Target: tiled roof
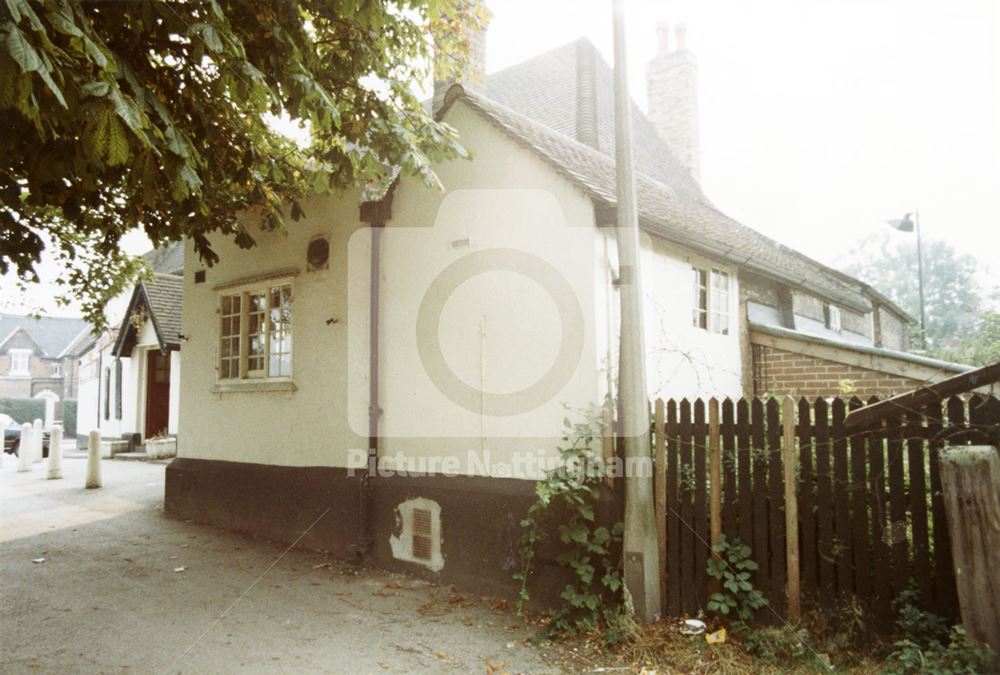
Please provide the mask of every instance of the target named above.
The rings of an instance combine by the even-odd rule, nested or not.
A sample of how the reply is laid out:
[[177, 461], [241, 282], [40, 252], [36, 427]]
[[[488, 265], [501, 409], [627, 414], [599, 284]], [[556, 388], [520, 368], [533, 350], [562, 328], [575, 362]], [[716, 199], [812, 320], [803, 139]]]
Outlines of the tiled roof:
[[[847, 283], [842, 275], [728, 217], [706, 202], [693, 196], [687, 186], [674, 187], [637, 171], [636, 184], [639, 218], [645, 230], [662, 238], [724, 260], [766, 276], [784, 281], [857, 311], [868, 311], [872, 306], [857, 284]], [[597, 201], [613, 205], [616, 201], [616, 175], [614, 158], [492, 100], [481, 90], [469, 85], [456, 86], [449, 92], [447, 105], [461, 98], [510, 137], [533, 151]]]
[[[615, 134], [613, 84], [613, 71], [589, 41], [582, 38], [490, 75], [474, 85], [484, 96], [533, 120], [567, 137], [577, 138], [577, 124], [588, 95], [596, 98], [597, 149], [613, 158], [615, 150]], [[649, 120], [633, 102], [631, 106], [634, 156], [637, 171], [666, 184], [688, 196], [708, 203], [696, 181], [676, 157]], [[594, 85], [592, 92], [583, 90], [580, 83], [579, 68], [593, 68]]]
[[177, 275], [183, 273], [184, 261], [184, 246], [183, 242], [171, 242], [154, 249], [144, 255], [147, 263], [153, 268], [154, 272], [165, 274]]
[[163, 347], [180, 345], [181, 316], [183, 281], [182, 276], [167, 274], [156, 274], [152, 280], [146, 280], [141, 283], [149, 303], [150, 314], [159, 332]]
[[[181, 311], [182, 305], [183, 277], [179, 275], [163, 274], [155, 274], [152, 279], [142, 281], [135, 287], [125, 316], [130, 318], [137, 309], [144, 306], [148, 311], [148, 315], [154, 326], [160, 346], [163, 350], [180, 348]], [[112, 352], [119, 356], [130, 356], [140, 336], [139, 332], [133, 322], [127, 319], [122, 321]]]
[[68, 348], [73, 347], [73, 351], [69, 351], [64, 355], [71, 356], [84, 352], [94, 340], [89, 331], [90, 326], [85, 320], [78, 318], [44, 317], [38, 318], [5, 314], [0, 314], [0, 346], [14, 333], [22, 329], [49, 358], [57, 358], [64, 354]]

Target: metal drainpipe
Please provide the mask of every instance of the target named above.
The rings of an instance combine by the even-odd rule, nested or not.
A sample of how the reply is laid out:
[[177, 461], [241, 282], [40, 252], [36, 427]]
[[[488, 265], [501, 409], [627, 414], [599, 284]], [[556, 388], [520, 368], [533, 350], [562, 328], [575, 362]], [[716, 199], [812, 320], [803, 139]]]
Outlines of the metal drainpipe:
[[384, 215], [380, 212], [370, 223], [372, 228], [370, 270], [369, 342], [370, 357], [369, 380], [369, 431], [367, 463], [359, 484], [359, 534], [356, 548], [358, 557], [364, 557], [369, 551], [374, 540], [371, 515], [375, 494], [374, 480], [377, 476], [379, 420], [382, 412], [379, 403], [379, 330], [381, 253], [380, 249], [381, 233], [384, 226]]

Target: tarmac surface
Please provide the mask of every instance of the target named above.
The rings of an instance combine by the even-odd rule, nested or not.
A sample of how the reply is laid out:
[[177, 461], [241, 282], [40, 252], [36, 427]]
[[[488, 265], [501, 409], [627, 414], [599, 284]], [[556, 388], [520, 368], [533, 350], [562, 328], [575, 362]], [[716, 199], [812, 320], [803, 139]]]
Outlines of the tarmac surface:
[[84, 491], [85, 459], [65, 457], [63, 480], [46, 480], [45, 464], [35, 464], [30, 472], [18, 473], [13, 458], [4, 457], [0, 480], [0, 672], [211, 673], [249, 672], [342, 673], [436, 672], [563, 672], [568, 661], [554, 646], [533, 646], [534, 630], [499, 600], [471, 595], [404, 576], [334, 561], [321, 553], [296, 550], [205, 526], [167, 518], [162, 511], [165, 463], [102, 461], [103, 488]]

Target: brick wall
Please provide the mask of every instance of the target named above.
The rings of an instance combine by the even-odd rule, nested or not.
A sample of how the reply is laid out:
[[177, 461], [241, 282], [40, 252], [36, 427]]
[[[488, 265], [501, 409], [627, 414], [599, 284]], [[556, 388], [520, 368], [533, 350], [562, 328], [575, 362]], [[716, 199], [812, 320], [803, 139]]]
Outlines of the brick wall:
[[698, 92], [698, 67], [696, 58], [685, 46], [685, 30], [682, 24], [675, 26], [676, 48], [671, 50], [669, 42], [669, 26], [662, 24], [658, 27], [659, 41], [659, 52], [647, 66], [648, 117], [663, 140], [667, 142], [676, 157], [698, 180], [700, 173]]
[[917, 380], [786, 351], [763, 345], [755, 344], [752, 349], [754, 394], [791, 395], [797, 397], [839, 396], [844, 394], [840, 386], [840, 381], [849, 380], [854, 389], [849, 393], [864, 399], [874, 395], [882, 398], [912, 389], [924, 383]]

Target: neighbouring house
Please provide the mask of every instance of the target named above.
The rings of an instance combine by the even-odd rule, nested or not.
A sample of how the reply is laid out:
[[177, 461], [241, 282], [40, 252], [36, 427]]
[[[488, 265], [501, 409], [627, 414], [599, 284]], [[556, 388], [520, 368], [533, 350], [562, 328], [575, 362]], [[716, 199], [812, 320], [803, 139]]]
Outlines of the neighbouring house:
[[39, 317], [0, 314], [0, 398], [19, 399], [40, 399], [45, 401], [45, 427], [50, 427], [54, 421], [63, 420], [63, 401], [76, 399], [77, 393], [77, 361], [80, 355], [90, 349], [95, 339], [87, 322], [80, 318]]
[[[177, 458], [167, 469], [165, 508], [171, 514], [422, 573], [487, 592], [511, 594], [521, 518], [534, 499], [535, 480], [556, 456], [566, 410], [591, 409], [613, 394], [618, 353], [618, 286], [631, 280], [617, 265], [612, 71], [591, 43], [582, 39], [490, 76], [482, 76], [485, 34], [478, 37], [468, 84], [434, 87], [437, 116], [457, 129], [473, 156], [436, 167], [445, 191], [428, 190], [416, 177], [399, 176], [384, 194], [365, 199], [360, 191], [304, 201], [305, 217], [284, 233], [260, 231], [256, 248], [243, 250], [221, 237], [211, 239], [222, 260], [208, 269], [188, 245], [183, 276], [185, 374], [181, 384]], [[696, 62], [682, 42], [671, 50], [666, 29], [650, 70], [649, 115], [632, 108], [640, 227], [649, 394], [666, 398], [733, 396], [753, 391], [760, 350], [791, 348], [762, 343], [771, 324], [806, 344], [823, 323], [840, 344], [903, 353], [908, 317], [872, 289], [760, 234], [716, 210], [698, 185]], [[552, 581], [557, 567], [541, 562], [537, 579]]]
[[912, 317], [876, 290], [841, 274], [844, 282], [856, 284], [871, 304], [871, 310], [861, 312], [788, 287], [776, 287], [761, 280], [744, 284], [744, 299], [751, 352], [749, 362], [751, 370], [749, 394], [806, 397], [849, 395], [867, 399], [873, 396], [883, 398], [971, 370], [971, 366], [948, 362], [908, 352], [910, 330], [916, 323]]
[[146, 259], [153, 271], [152, 278], [140, 281], [129, 294], [114, 303], [110, 311], [119, 317], [115, 329], [104, 334], [80, 362], [80, 390], [78, 416], [78, 443], [84, 444], [90, 431], [99, 430], [106, 455], [139, 450], [144, 444], [148, 452], [150, 439], [157, 439], [158, 452], [171, 453], [178, 426], [180, 382], [180, 331], [183, 253], [183, 244], [173, 244], [147, 254]]

